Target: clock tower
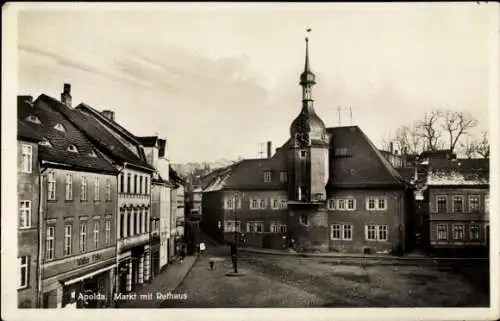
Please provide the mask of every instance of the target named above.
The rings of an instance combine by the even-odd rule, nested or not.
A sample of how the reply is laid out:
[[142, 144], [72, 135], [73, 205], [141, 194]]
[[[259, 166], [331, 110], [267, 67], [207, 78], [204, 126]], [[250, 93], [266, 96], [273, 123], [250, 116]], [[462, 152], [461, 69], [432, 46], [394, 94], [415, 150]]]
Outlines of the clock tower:
[[306, 44], [305, 63], [304, 70], [300, 76], [300, 84], [302, 87], [302, 107], [300, 113], [292, 123], [290, 128], [291, 142], [288, 154], [289, 180], [288, 198], [292, 201], [310, 203], [322, 202], [326, 200], [326, 186], [329, 176], [329, 138], [324, 123], [316, 113], [313, 106], [312, 87], [316, 84], [315, 75], [311, 70], [309, 60], [309, 41], [306, 37]]

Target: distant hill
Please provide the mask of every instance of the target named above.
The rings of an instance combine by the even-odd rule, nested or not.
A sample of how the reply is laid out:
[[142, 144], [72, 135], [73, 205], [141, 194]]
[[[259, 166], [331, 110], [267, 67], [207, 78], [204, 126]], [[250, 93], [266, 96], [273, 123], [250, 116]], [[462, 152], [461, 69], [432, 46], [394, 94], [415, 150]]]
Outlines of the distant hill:
[[171, 164], [172, 168], [177, 172], [184, 177], [186, 177], [196, 172], [206, 172], [225, 167], [232, 164], [237, 161], [225, 159], [219, 159], [212, 162], [192, 162], [181, 164]]

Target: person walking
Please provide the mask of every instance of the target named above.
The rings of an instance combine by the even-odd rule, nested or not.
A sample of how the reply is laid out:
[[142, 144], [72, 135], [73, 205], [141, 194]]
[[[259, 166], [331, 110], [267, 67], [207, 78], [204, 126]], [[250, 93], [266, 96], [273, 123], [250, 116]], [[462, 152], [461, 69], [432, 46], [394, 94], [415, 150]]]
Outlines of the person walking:
[[183, 263], [184, 261], [185, 255], [186, 255], [185, 251], [185, 247], [183, 246], [182, 245], [180, 252], [180, 262]]

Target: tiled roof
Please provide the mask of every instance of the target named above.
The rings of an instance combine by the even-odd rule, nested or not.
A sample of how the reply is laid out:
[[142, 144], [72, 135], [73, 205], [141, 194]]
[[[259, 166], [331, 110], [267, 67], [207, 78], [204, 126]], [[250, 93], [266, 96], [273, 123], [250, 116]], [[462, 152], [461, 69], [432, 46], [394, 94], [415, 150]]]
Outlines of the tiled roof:
[[[21, 140], [31, 141], [36, 142], [43, 140], [43, 138], [38, 132], [31, 128], [30, 123], [26, 121], [18, 119], [17, 124], [17, 138]], [[35, 125], [37, 124], [32, 124]]]
[[155, 146], [158, 140], [158, 136], [144, 136], [142, 137], [136, 137], [139, 142], [144, 146], [147, 147], [151, 147]]
[[[346, 127], [336, 127], [326, 129], [331, 136], [330, 141], [330, 178], [327, 186], [330, 188], [352, 188], [392, 186], [404, 186], [404, 180], [400, 175], [358, 126], [350, 126]], [[346, 148], [346, 156], [335, 156], [336, 149]]]
[[115, 162], [120, 163], [126, 162], [153, 170], [142, 157], [142, 159], [135, 154], [111, 133], [100, 123], [93, 117], [85, 114], [75, 109], [70, 109], [55, 99], [46, 95], [41, 95], [38, 100], [43, 101], [46, 105], [50, 106], [52, 110], [57, 111], [64, 115], [71, 123], [82, 131], [89, 140]]
[[110, 125], [112, 127], [121, 132], [131, 141], [134, 143], [138, 144], [139, 142], [136, 137], [117, 122], [108, 118], [96, 109], [89, 105], [85, 103], [81, 103], [74, 109], [80, 110], [84, 110], [91, 114], [99, 120]]
[[[99, 151], [86, 136], [86, 135], [71, 123], [68, 119], [55, 109], [48, 104], [45, 99], [37, 99], [33, 107], [27, 104], [18, 104], [18, 119], [23, 120], [32, 115], [38, 117], [40, 124], [24, 121], [24, 124], [28, 126], [33, 131], [45, 139], [49, 141], [51, 146], [39, 146], [39, 158], [43, 160], [71, 166], [81, 170], [110, 172], [116, 174], [116, 170], [112, 165]], [[79, 152], [71, 152], [67, 150], [71, 146], [75, 146]], [[54, 128], [57, 125], [63, 125], [64, 133]], [[90, 155], [95, 152], [96, 158]], [[61, 104], [65, 109], [65, 106]]]
[[429, 161], [427, 180], [427, 184], [431, 186], [456, 185], [489, 185], [489, 159], [455, 159], [451, 160], [443, 159], [433, 159]]
[[[380, 152], [358, 126], [342, 127], [328, 128], [327, 132], [331, 135], [330, 156], [330, 178], [327, 185], [327, 189], [344, 188], [393, 187], [402, 188], [407, 182]], [[287, 170], [286, 150], [291, 141], [289, 139], [283, 146], [277, 149], [275, 154], [269, 159], [247, 159], [211, 173], [204, 178], [209, 181], [203, 186], [205, 191], [210, 191], [224, 189], [287, 189], [286, 184], [280, 181], [279, 172]], [[264, 182], [263, 173], [267, 169], [273, 173], [271, 182]], [[335, 156], [335, 148], [347, 148], [347, 156]]]

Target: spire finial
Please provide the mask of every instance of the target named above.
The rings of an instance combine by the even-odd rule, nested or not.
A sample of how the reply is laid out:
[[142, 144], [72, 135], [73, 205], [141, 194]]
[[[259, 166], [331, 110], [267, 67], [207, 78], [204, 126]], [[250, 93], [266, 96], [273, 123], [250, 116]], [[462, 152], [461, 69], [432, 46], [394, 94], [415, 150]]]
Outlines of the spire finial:
[[[309, 57], [308, 44], [309, 39], [306, 35], [305, 39], [306, 43], [306, 49], [305, 62], [305, 66], [304, 71], [306, 72], [310, 71]], [[308, 33], [309, 33], [313, 30], [311, 28], [307, 28], [306, 31]]]

